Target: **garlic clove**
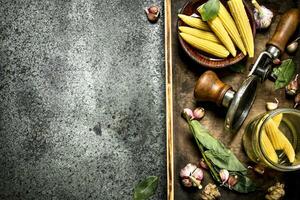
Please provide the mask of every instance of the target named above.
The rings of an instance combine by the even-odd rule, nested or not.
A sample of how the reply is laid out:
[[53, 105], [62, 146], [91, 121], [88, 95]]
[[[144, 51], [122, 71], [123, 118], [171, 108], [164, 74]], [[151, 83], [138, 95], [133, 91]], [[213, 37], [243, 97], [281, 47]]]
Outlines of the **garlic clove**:
[[193, 174], [193, 173], [197, 168], [197, 166], [190, 163], [188, 164], [183, 168], [181, 169], [180, 173], [180, 177], [183, 178], [187, 178]]
[[280, 65], [282, 63], [280, 59], [277, 58], [273, 60], [273, 64], [276, 65]]
[[277, 98], [275, 98], [275, 101], [277, 102], [268, 102], [266, 103], [266, 107], [268, 111], [274, 110], [278, 108], [279, 102]]
[[185, 178], [183, 179], [182, 180], [182, 184], [186, 187], [192, 187], [193, 185], [193, 184], [190, 180], [189, 178]]
[[192, 174], [193, 177], [200, 181], [203, 179], [203, 172], [200, 168], [196, 168]]
[[198, 163], [199, 167], [200, 167], [204, 169], [208, 169], [208, 167], [203, 158], [199, 161], [199, 165]]
[[297, 73], [295, 77], [285, 88], [286, 94], [290, 96], [294, 96], [296, 95], [298, 90], [299, 90], [298, 75]]
[[193, 112], [194, 118], [195, 119], [199, 120], [203, 118], [205, 114], [205, 109], [201, 107], [196, 108]]
[[226, 183], [229, 177], [229, 171], [225, 169], [221, 169], [219, 173], [222, 183], [222, 184]]
[[155, 23], [158, 19], [160, 14], [160, 10], [158, 6], [153, 5], [147, 8], [145, 8], [145, 11], [147, 15], [148, 20], [153, 23]]
[[235, 184], [236, 186], [237, 181], [238, 183], [238, 179], [237, 175], [234, 176], [230, 175], [227, 182], [227, 183], [230, 190]]
[[194, 119], [194, 115], [192, 110], [188, 108], [185, 108], [183, 111], [183, 115], [184, 113], [185, 117], [189, 117], [190, 120]]
[[295, 104], [294, 103], [294, 108], [298, 108], [297, 107], [300, 103], [300, 93], [299, 93], [295, 96], [294, 100]]

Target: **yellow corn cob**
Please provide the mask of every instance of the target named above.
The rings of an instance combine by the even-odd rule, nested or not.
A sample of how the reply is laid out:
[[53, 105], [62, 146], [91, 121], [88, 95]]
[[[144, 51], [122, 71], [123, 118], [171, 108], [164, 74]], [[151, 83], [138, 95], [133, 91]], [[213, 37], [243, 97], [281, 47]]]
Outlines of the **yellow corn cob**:
[[251, 27], [243, 4], [242, 0], [230, 0], [227, 2], [230, 9], [232, 15], [235, 21], [240, 34], [244, 43], [246, 49], [249, 55], [249, 57], [253, 57], [254, 55], [254, 41]]
[[229, 54], [229, 53], [225, 47], [221, 45], [207, 40], [201, 39], [186, 33], [180, 33], [180, 35], [183, 39], [184, 40], [192, 46], [196, 48], [211, 54], [221, 58], [224, 58], [228, 56]]
[[217, 43], [221, 44], [221, 42], [216, 35], [211, 32], [199, 30], [199, 29], [189, 27], [185, 26], [181, 26], [178, 28], [181, 32], [186, 33], [192, 35], [199, 38], [204, 39]]
[[264, 128], [275, 150], [281, 150], [283, 149], [285, 145], [284, 140], [286, 138], [282, 132], [280, 131], [275, 123], [272, 119], [269, 119], [265, 124]]
[[270, 140], [266, 134], [265, 130], [263, 130], [261, 134], [261, 141], [262, 147], [266, 155], [269, 159], [275, 163], [278, 163], [278, 157], [274, 148], [272, 145]]
[[234, 21], [227, 10], [226, 9], [221, 2], [220, 5], [218, 16], [220, 19], [224, 27], [228, 33], [232, 40], [236, 45], [242, 52], [245, 56], [247, 54], [246, 50], [239, 33]]
[[283, 116], [281, 112], [280, 114], [278, 114], [272, 118], [277, 127], [279, 127], [280, 123], [281, 123], [282, 117]]
[[178, 14], [178, 17], [186, 24], [192, 27], [207, 31], [211, 30], [209, 28], [209, 27], [206, 22], [202, 21], [202, 19], [200, 18], [193, 17], [182, 14]]
[[287, 138], [285, 136], [284, 144], [285, 142], [285, 145], [283, 149], [284, 152], [288, 158], [291, 163], [293, 163], [295, 159], [295, 151], [293, 147]]
[[232, 41], [227, 32], [222, 24], [221, 19], [220, 21], [219, 17], [215, 17], [214, 19], [208, 21], [208, 24], [211, 29], [217, 36], [224, 45], [233, 56], [234, 58], [236, 55], [236, 50]]

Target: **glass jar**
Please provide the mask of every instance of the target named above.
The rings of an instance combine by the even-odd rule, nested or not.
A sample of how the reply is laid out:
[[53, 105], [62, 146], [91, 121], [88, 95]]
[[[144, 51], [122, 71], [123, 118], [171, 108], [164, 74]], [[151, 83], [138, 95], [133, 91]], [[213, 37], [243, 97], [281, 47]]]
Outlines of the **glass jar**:
[[[251, 160], [255, 162], [274, 169], [280, 171], [292, 171], [300, 169], [300, 111], [295, 109], [275, 109], [277, 110], [270, 111], [260, 115], [253, 120], [246, 126], [244, 135], [243, 136], [243, 145], [247, 155]], [[266, 135], [270, 137], [270, 132], [271, 131], [267, 132], [270, 128], [267, 129], [266, 122], [270, 126], [271, 119], [274, 122], [277, 115], [282, 115], [282, 119], [278, 121], [277, 127], [284, 135], [288, 140], [292, 146], [295, 152], [295, 160], [291, 163], [288, 158], [285, 152], [281, 149], [276, 150], [278, 162], [274, 162], [270, 157], [263, 146], [261, 138], [263, 134], [267, 133]]]

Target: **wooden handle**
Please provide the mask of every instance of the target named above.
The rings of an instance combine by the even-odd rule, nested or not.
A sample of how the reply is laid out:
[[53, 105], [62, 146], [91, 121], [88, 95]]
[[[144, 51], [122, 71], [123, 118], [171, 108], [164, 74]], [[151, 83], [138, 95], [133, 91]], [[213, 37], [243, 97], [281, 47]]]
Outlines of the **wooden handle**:
[[202, 101], [209, 101], [217, 103], [219, 105], [223, 104], [222, 103], [223, 98], [225, 94], [225, 93], [232, 87], [228, 85], [219, 80], [219, 79], [216, 74], [212, 71], [206, 71], [201, 75], [196, 83], [194, 90], [194, 95], [197, 100]]
[[299, 21], [299, 9], [290, 9], [290, 10], [283, 14], [276, 28], [276, 30], [272, 37], [267, 44], [270, 45], [272, 45], [276, 47], [280, 50], [281, 54], [283, 52], [287, 43], [289, 39], [294, 33], [297, 28]]

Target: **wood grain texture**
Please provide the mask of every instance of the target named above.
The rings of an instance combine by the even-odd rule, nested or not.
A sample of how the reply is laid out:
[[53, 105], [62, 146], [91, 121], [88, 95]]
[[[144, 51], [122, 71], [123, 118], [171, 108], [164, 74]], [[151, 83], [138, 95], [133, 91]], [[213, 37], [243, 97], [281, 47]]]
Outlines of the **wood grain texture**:
[[[181, 47], [178, 40], [176, 24], [178, 11], [186, 2], [186, 0], [166, 0], [165, 6], [170, 6], [171, 10], [171, 16], [169, 12], [165, 20], [171, 20], [166, 25], [166, 34], [169, 34], [166, 50], [166, 62], [170, 68], [168, 72], [170, 76], [172, 86], [167, 92], [167, 101], [171, 101], [168, 108], [173, 110], [168, 112], [168, 122], [172, 118], [173, 122], [169, 122], [168, 139], [168, 151], [168, 166], [173, 169], [168, 169], [169, 176], [173, 173], [172, 177], [168, 176], [169, 180], [168, 184], [174, 184], [168, 188], [168, 200], [196, 200], [200, 199], [200, 192], [196, 190], [191, 190], [184, 188], [181, 184], [179, 176], [180, 169], [184, 167], [187, 163], [196, 163], [200, 160], [201, 156], [193, 137], [186, 122], [181, 116], [181, 112], [185, 107], [192, 108], [200, 106], [206, 108], [206, 115], [200, 122], [209, 129], [214, 137], [221, 141], [236, 154], [241, 161], [246, 165], [252, 164], [244, 152], [241, 141], [245, 127], [253, 118], [260, 114], [265, 112], [265, 103], [268, 101], [273, 101], [275, 97], [279, 99], [281, 108], [293, 106], [293, 99], [286, 99], [284, 89], [274, 91], [274, 83], [268, 80], [258, 86], [256, 101], [243, 125], [237, 134], [233, 134], [225, 133], [223, 126], [226, 110], [217, 106], [213, 103], [196, 101], [193, 93], [195, 84], [200, 75], [208, 69], [200, 65], [190, 58]], [[234, 73], [227, 69], [220, 69], [214, 70], [223, 82], [232, 86], [234, 90], [238, 89], [248, 73], [249, 67], [256, 59], [261, 51], [265, 49], [267, 42], [273, 34], [280, 17], [283, 12], [296, 5], [294, 1], [290, 0], [286, 0], [284, 4], [280, 1], [264, 3], [268, 1], [261, 1], [260, 3], [272, 9], [275, 13], [274, 21], [269, 29], [257, 34], [255, 40], [255, 55], [253, 59], [249, 59], [243, 63], [246, 69], [244, 73]], [[260, 185], [262, 190], [252, 193], [242, 195], [223, 188], [219, 187], [222, 196], [221, 199], [230, 200], [243, 200], [264, 199], [265, 192], [268, 187], [278, 181], [286, 183], [286, 199], [291, 200], [300, 199], [300, 193], [297, 189], [298, 185], [296, 182], [300, 177], [300, 172], [294, 172], [286, 174], [271, 170], [267, 170], [264, 176], [253, 173], [251, 175]], [[204, 174], [203, 186], [214, 181], [207, 170]], [[294, 57], [297, 67], [300, 61], [300, 50]], [[288, 58], [288, 55], [284, 54], [282, 58]], [[297, 36], [296, 34], [291, 40]], [[173, 163], [169, 161], [173, 159]]]
[[166, 133], [167, 153], [167, 199], [173, 200], [174, 198], [174, 173], [173, 144], [173, 105], [172, 78], [172, 46], [171, 23], [171, 0], [165, 0], [165, 8], [164, 6], [165, 12], [165, 59], [166, 81], [166, 127], [167, 135]]
[[215, 103], [220, 106], [222, 103], [223, 98], [225, 94], [225, 93], [232, 87], [227, 84], [223, 83], [217, 76], [215, 72], [208, 70], [201, 75], [197, 81], [194, 90], [194, 95], [197, 101], [209, 101]]
[[300, 17], [299, 13], [299, 9], [292, 9], [288, 11], [283, 15], [282, 16], [274, 34], [271, 39], [268, 43], [270, 45], [272, 45], [278, 48], [282, 52], [283, 52], [290, 37], [293, 35], [297, 28], [299, 23], [299, 17]]

